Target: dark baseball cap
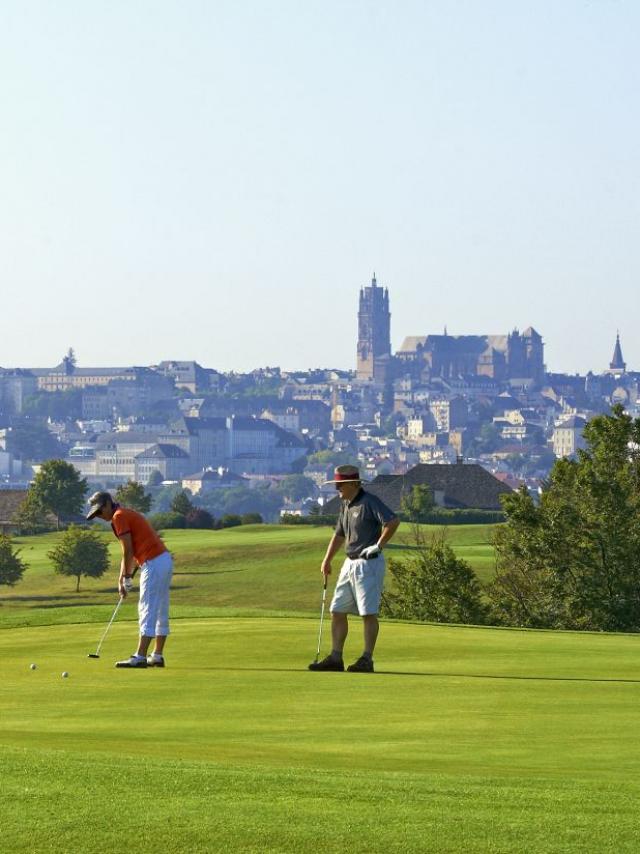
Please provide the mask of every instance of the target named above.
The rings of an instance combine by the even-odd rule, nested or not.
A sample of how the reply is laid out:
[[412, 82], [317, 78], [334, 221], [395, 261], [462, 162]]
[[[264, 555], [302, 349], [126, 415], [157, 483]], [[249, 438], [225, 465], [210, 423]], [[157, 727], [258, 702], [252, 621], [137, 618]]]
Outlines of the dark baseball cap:
[[99, 514], [103, 507], [109, 502], [113, 503], [113, 499], [110, 493], [106, 492], [98, 491], [89, 498], [89, 502], [91, 509], [85, 519], [90, 520]]

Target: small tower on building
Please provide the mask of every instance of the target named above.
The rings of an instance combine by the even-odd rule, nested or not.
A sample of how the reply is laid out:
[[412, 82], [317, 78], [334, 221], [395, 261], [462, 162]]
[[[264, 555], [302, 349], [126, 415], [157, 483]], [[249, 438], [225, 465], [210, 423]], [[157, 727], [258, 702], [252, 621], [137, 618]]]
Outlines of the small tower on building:
[[609, 369], [606, 373], [616, 376], [621, 376], [625, 374], [626, 370], [626, 364], [623, 359], [620, 342], [619, 331], [616, 336], [616, 341], [614, 349], [612, 361], [610, 362]]
[[372, 278], [371, 285], [360, 290], [358, 318], [357, 375], [358, 380], [384, 383], [388, 375], [391, 363], [389, 295], [387, 288], [378, 287], [375, 272]]

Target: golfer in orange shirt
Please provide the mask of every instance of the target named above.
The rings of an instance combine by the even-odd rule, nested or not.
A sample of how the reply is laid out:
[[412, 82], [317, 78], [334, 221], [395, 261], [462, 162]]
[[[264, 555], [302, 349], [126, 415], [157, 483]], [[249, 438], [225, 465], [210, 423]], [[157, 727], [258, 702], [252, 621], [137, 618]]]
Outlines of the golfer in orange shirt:
[[[125, 598], [132, 588], [132, 578], [136, 565], [140, 567], [140, 584], [138, 608], [140, 637], [137, 651], [127, 659], [116, 662], [116, 667], [128, 668], [165, 667], [163, 651], [166, 639], [169, 633], [169, 595], [173, 567], [172, 558], [164, 543], [143, 515], [133, 510], [122, 507], [114, 501], [109, 492], [96, 492], [89, 500], [91, 507], [86, 519], [99, 518], [110, 523], [115, 536], [119, 539], [123, 552], [119, 580], [119, 590], [121, 597]], [[153, 638], [155, 642], [153, 653], [147, 657], [149, 646]]]

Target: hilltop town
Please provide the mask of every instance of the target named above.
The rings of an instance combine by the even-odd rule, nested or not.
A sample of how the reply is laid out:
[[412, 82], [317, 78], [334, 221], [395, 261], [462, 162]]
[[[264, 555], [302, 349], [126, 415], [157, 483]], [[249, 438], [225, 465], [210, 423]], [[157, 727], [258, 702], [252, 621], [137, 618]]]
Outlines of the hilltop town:
[[392, 352], [389, 289], [379, 285], [375, 276], [359, 293], [355, 368], [290, 371], [268, 366], [246, 373], [223, 373], [193, 361], [166, 360], [151, 366], [82, 367], [72, 350], [53, 368], [0, 368], [0, 486], [6, 489], [26, 488], [42, 460], [59, 457], [72, 463], [92, 488], [114, 488], [130, 480], [159, 489], [176, 486], [219, 506], [224, 494], [227, 509], [239, 506], [274, 517], [281, 513], [306, 514], [334, 496], [323, 484], [335, 464], [357, 460], [367, 479], [400, 475], [426, 465], [473, 465], [482, 467], [510, 489], [525, 482], [535, 493], [556, 458], [573, 456], [582, 443], [582, 431], [588, 419], [620, 402], [635, 417], [639, 415], [640, 372], [627, 371], [618, 335], [608, 367], [581, 376], [547, 372], [542, 334], [531, 327], [494, 334], [456, 335], [412, 329], [397, 352]]

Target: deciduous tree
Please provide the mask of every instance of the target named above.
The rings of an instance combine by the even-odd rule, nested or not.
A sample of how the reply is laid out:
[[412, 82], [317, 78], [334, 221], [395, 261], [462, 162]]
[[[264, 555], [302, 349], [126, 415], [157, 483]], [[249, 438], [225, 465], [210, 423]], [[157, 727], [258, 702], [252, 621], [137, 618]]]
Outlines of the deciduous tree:
[[130, 480], [126, 483], [118, 487], [114, 497], [116, 501], [126, 507], [137, 511], [141, 513], [147, 513], [151, 510], [152, 496], [145, 492], [143, 485], [138, 482]]
[[560, 460], [554, 465], [538, 507], [524, 488], [502, 501], [508, 521], [496, 534], [497, 575], [489, 590], [497, 618], [510, 624], [575, 629], [640, 631], [640, 419], [634, 421], [618, 406], [611, 413], [592, 419], [584, 429], [585, 450], [580, 450], [575, 460]]
[[87, 490], [87, 483], [74, 466], [61, 459], [55, 459], [44, 462], [35, 477], [30, 489], [33, 493], [35, 499], [41, 506], [55, 515], [59, 529], [61, 518], [80, 514], [83, 508], [85, 495]]
[[106, 571], [109, 565], [108, 548], [100, 532], [92, 528], [81, 528], [72, 524], [63, 534], [60, 542], [46, 554], [53, 564], [56, 573], [77, 578], [76, 592], [80, 591], [80, 582], [81, 576], [96, 578], [101, 577]]

